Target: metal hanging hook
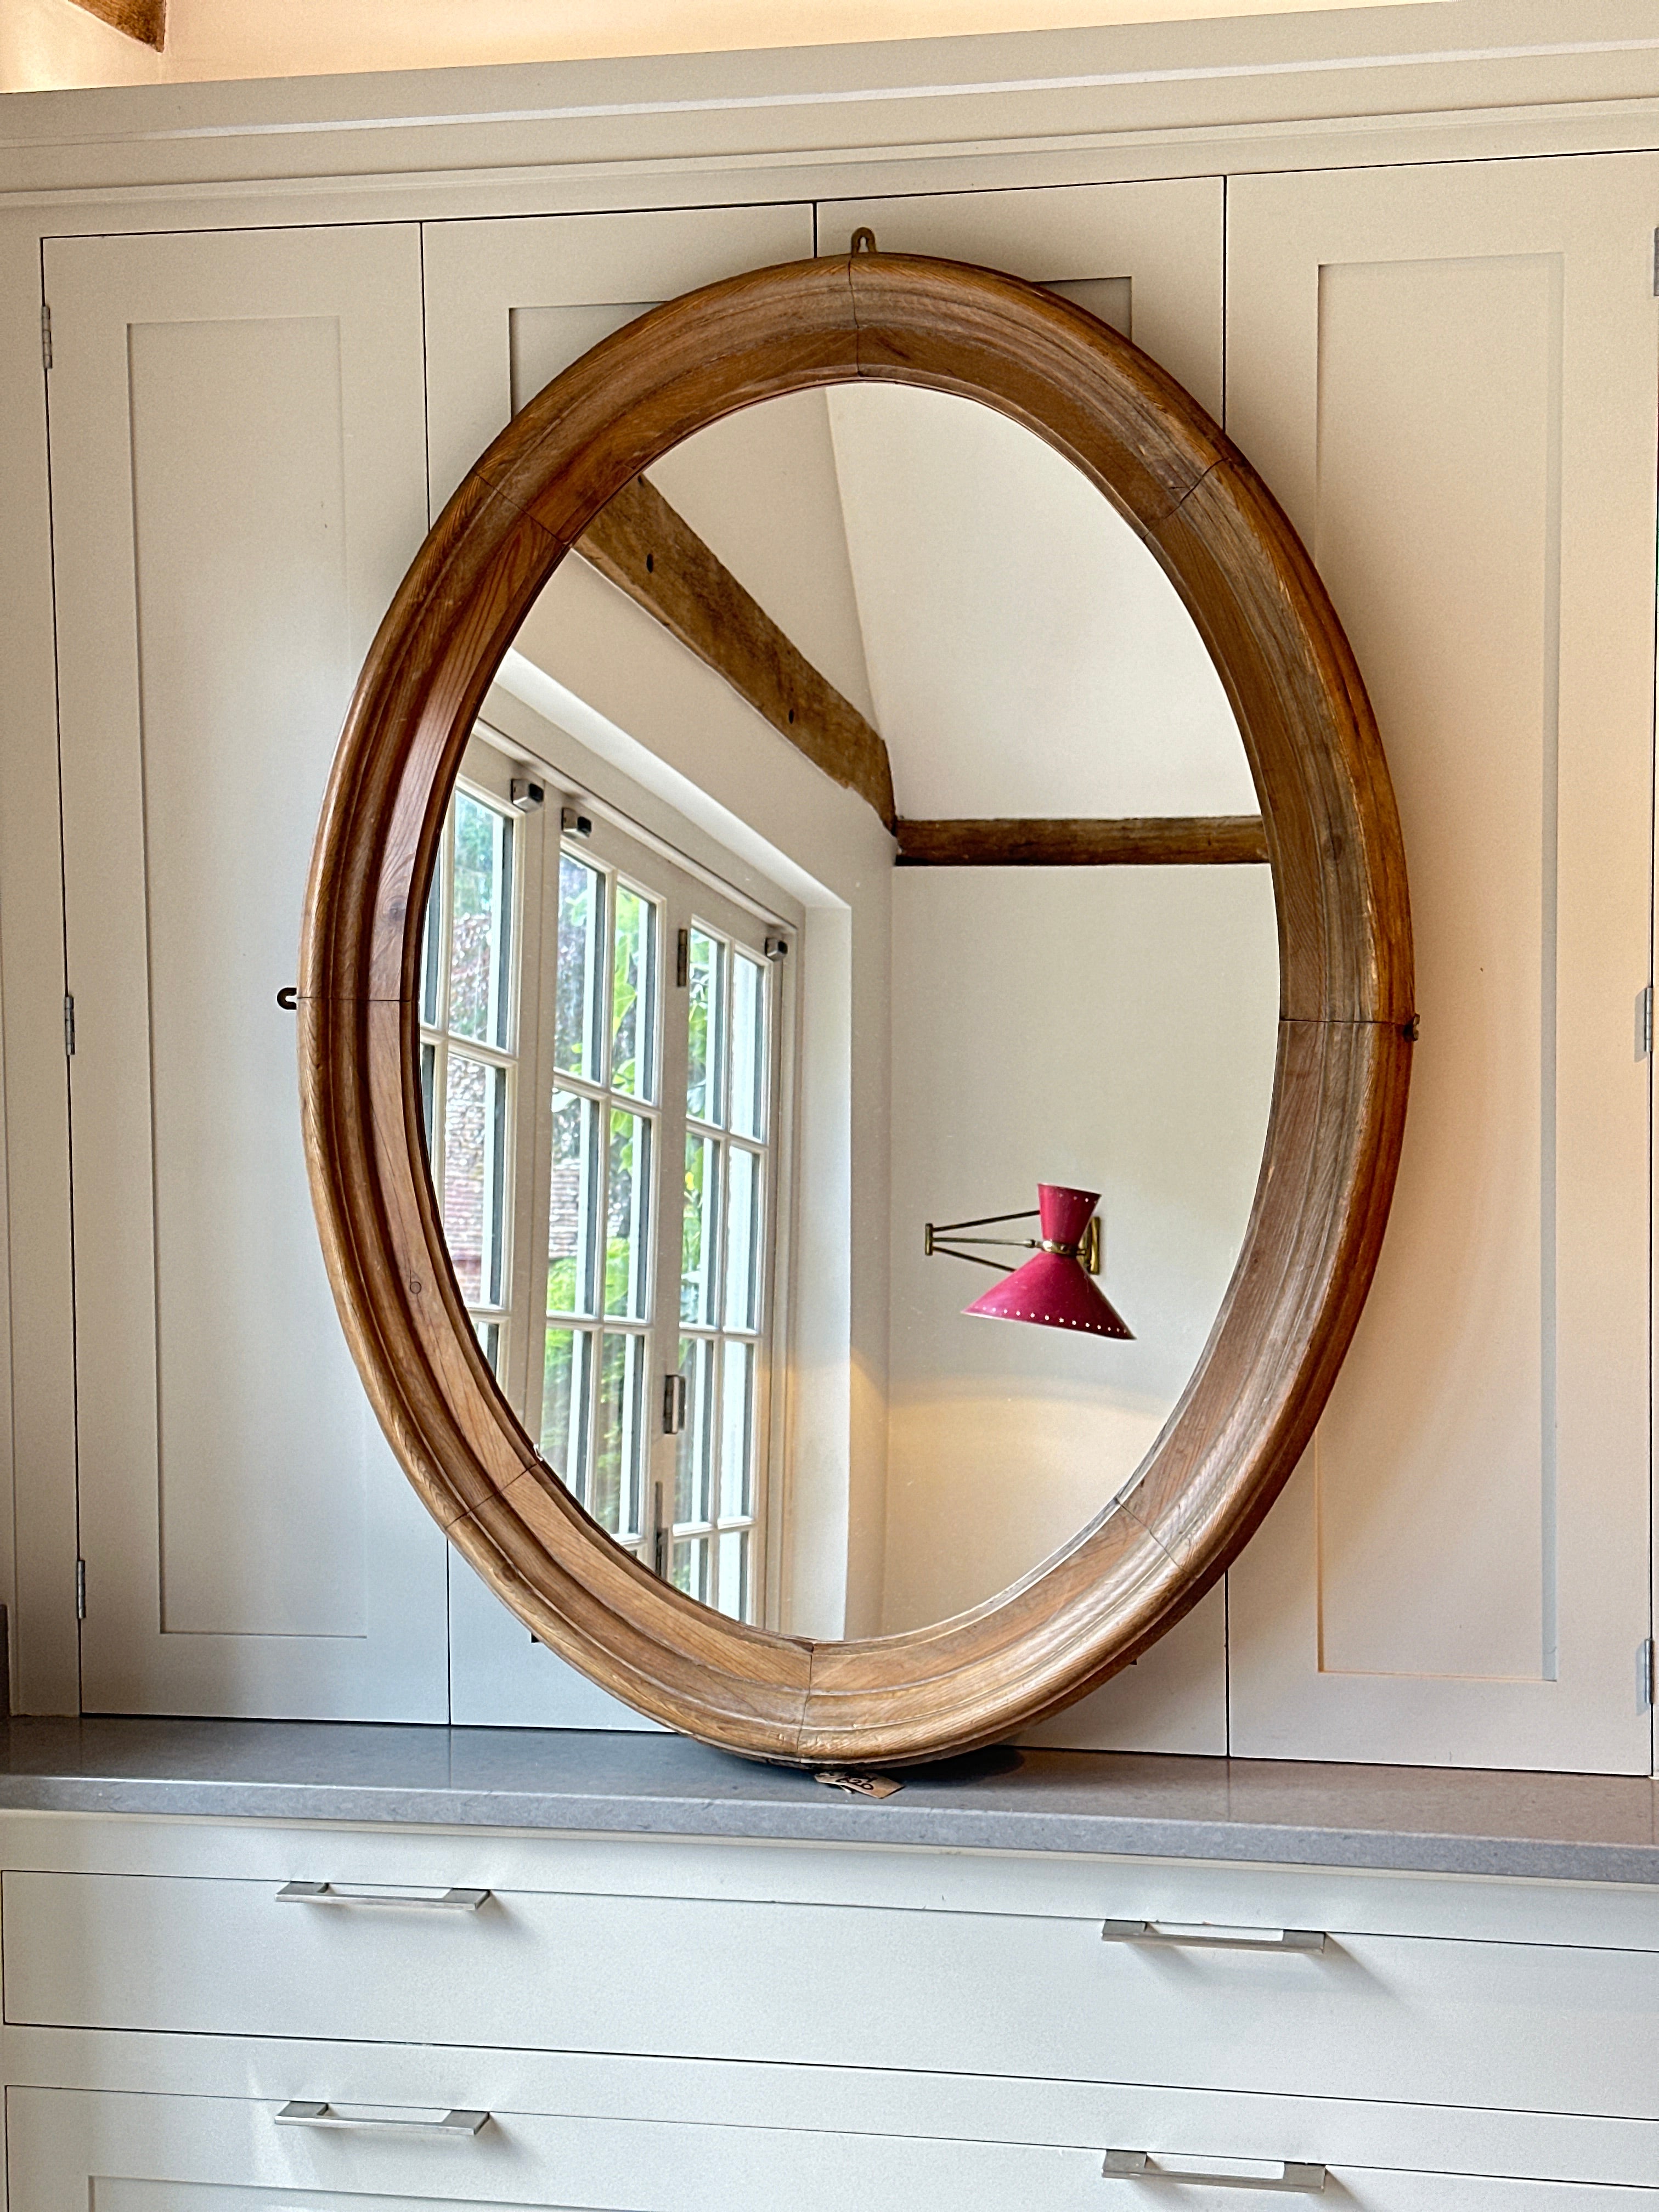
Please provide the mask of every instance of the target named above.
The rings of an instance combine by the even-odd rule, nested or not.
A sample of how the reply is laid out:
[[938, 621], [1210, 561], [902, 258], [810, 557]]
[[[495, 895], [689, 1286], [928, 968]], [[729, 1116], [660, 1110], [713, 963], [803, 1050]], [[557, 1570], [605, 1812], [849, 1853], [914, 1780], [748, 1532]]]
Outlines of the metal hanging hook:
[[850, 253], [855, 256], [861, 252], [876, 253], [878, 250], [873, 230], [867, 227], [860, 227], [853, 232], [850, 246]]

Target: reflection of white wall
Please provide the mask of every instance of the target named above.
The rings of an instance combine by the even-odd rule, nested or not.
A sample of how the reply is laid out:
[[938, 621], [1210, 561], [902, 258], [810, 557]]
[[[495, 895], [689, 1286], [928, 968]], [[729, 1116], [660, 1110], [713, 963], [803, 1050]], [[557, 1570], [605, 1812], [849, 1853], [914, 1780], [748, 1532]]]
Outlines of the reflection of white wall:
[[1222, 686], [1179, 597], [1137, 536], [1080, 473], [1029, 431], [976, 403], [890, 384], [833, 389], [829, 407], [876, 720], [890, 750], [900, 815], [914, 817], [1109, 816], [1254, 813], [1257, 799]]
[[[1128, 1479], [1185, 1385], [1212, 1323], [1240, 1247], [1260, 1167], [1273, 1079], [1278, 984], [1273, 882], [1263, 866], [1084, 870], [899, 870], [894, 889], [891, 1352], [884, 1627], [890, 1631], [946, 1616], [1002, 1589], [1091, 1520]], [[1137, 1334], [1133, 1345], [966, 1316], [960, 1310], [993, 1277], [976, 1267], [922, 1254], [921, 1225], [1033, 1206], [1039, 1179], [1102, 1190], [1103, 1285]]]

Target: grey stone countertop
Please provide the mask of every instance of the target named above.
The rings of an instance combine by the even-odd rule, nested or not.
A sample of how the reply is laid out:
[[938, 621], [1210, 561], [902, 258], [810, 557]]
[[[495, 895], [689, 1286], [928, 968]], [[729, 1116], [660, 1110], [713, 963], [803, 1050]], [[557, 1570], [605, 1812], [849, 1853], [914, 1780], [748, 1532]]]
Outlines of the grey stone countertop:
[[799, 1772], [750, 1763], [669, 1735], [176, 1719], [13, 1720], [0, 1750], [0, 1809], [408, 1825], [1143, 1856], [1659, 1885], [1659, 1784], [1646, 1778], [1368, 1766], [1000, 1748], [905, 1775], [900, 1792], [878, 1801], [846, 1796]]

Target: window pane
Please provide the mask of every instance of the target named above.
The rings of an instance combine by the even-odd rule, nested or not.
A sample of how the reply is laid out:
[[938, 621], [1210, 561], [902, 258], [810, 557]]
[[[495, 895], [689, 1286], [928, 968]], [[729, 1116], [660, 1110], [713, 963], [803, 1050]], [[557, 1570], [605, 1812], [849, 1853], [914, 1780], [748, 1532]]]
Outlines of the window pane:
[[687, 1338], [681, 1340], [679, 1371], [686, 1382], [685, 1419], [677, 1442], [677, 1474], [673, 1519], [678, 1525], [705, 1522], [713, 1518], [711, 1489], [715, 1396], [714, 1368], [714, 1344], [707, 1338]]
[[688, 979], [688, 1071], [687, 1109], [692, 1118], [717, 1123], [723, 1118], [721, 1093], [725, 1025], [725, 949], [720, 941], [694, 927], [689, 933]]
[[594, 1338], [592, 1331], [549, 1328], [545, 1341], [541, 1447], [543, 1457], [580, 1499], [586, 1494]]
[[511, 825], [502, 815], [462, 791], [454, 799], [453, 882], [448, 1025], [453, 1033], [504, 1048], [507, 1042]]
[[492, 1372], [499, 1377], [501, 1330], [498, 1321], [475, 1321], [475, 1329], [482, 1349]]
[[719, 1538], [719, 1611], [738, 1620], [750, 1618], [749, 1564], [751, 1531], [745, 1529], [724, 1533]]
[[722, 1519], [745, 1516], [753, 1512], [751, 1477], [754, 1414], [755, 1346], [744, 1342], [727, 1340], [722, 1346], [721, 1437], [720, 1455], [720, 1512]]
[[760, 1156], [732, 1145], [727, 1164], [727, 1221], [724, 1325], [731, 1329], [752, 1330], [758, 1326], [760, 1230], [763, 1210]]
[[556, 1032], [556, 1066], [562, 1072], [593, 1080], [599, 1079], [604, 1016], [604, 878], [599, 872], [563, 853], [560, 863]]
[[686, 1139], [685, 1195], [682, 1236], [681, 1321], [696, 1325], [713, 1326], [719, 1321], [716, 1260], [719, 1246], [720, 1170], [722, 1147], [718, 1139], [690, 1133]]
[[618, 884], [616, 891], [616, 931], [613, 959], [611, 1087], [626, 1094], [647, 1100], [655, 1097], [656, 960], [658, 911], [656, 906], [627, 884]]
[[436, 1048], [431, 1042], [423, 1041], [421, 1045], [420, 1070], [422, 1109], [422, 1124], [429, 1159], [434, 1146], [436, 1069]]
[[677, 1540], [672, 1546], [670, 1578], [674, 1587], [699, 1601], [707, 1603], [709, 1577], [708, 1539], [699, 1538], [688, 1540]]
[[739, 952], [733, 955], [732, 1022], [731, 1127], [737, 1133], [758, 1139], [764, 1135], [765, 1098], [765, 969], [763, 964]]
[[601, 1166], [600, 1110], [596, 1102], [558, 1090], [552, 1100], [552, 1154], [549, 1229], [550, 1267], [546, 1304], [550, 1313], [592, 1315], [598, 1312], [599, 1180]]
[[648, 1317], [649, 1235], [652, 1124], [647, 1118], [614, 1108], [610, 1114], [609, 1190], [605, 1260], [605, 1313], [612, 1317], [643, 1320]]
[[505, 1071], [452, 1049], [448, 1056], [446, 1078], [442, 1212], [447, 1241], [463, 1300], [469, 1304], [500, 1304], [502, 1301], [507, 1078]]
[[423, 930], [422, 957], [421, 1020], [428, 1026], [438, 1026], [441, 1017], [441, 990], [442, 953], [442, 866], [441, 854], [428, 893]]
[[620, 1538], [635, 1541], [641, 1534], [641, 1478], [645, 1445], [644, 1339], [641, 1334], [605, 1334], [601, 1342], [599, 1420], [593, 1480], [587, 1508], [605, 1528]]

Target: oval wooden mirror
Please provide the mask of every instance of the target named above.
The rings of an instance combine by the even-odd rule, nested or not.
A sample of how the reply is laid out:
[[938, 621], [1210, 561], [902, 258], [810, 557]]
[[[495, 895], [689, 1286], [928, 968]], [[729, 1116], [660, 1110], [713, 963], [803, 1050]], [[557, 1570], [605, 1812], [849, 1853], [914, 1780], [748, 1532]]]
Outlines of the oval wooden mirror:
[[[1357, 665], [1308, 556], [1270, 495], [1201, 409], [1131, 343], [1077, 306], [1011, 277], [950, 263], [869, 252], [756, 271], [654, 309], [594, 348], [527, 404], [472, 470], [426, 541], [384, 623], [358, 684], [324, 809], [308, 897], [300, 981], [301, 1086], [311, 1181], [328, 1267], [344, 1325], [377, 1413], [416, 1490], [462, 1553], [535, 1638], [647, 1716], [713, 1744], [767, 1759], [814, 1766], [912, 1764], [985, 1745], [1068, 1703], [1135, 1659], [1198, 1601], [1255, 1529], [1309, 1439], [1353, 1333], [1379, 1250], [1400, 1153], [1414, 1020], [1406, 870], [1388, 772]], [[932, 1626], [851, 1641], [774, 1632], [696, 1602], [590, 1518], [512, 1411], [459, 1288], [428, 1172], [421, 1062], [422, 925], [456, 778], [486, 694], [537, 595], [604, 508], [672, 448], [760, 400], [871, 380], [921, 387], [988, 406], [1045, 442], [1110, 502], [1175, 586], [1220, 678], [1258, 794], [1276, 899], [1280, 1006], [1265, 1153], [1240, 1253], [1201, 1355], [1125, 1492], [1011, 1588]]]

